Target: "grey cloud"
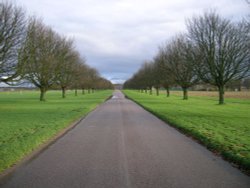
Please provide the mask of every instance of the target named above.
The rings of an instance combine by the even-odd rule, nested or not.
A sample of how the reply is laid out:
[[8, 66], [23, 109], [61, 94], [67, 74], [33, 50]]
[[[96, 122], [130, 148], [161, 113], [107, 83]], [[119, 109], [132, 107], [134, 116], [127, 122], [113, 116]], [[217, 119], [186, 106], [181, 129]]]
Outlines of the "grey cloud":
[[88, 64], [98, 69], [103, 76], [114, 82], [124, 81], [130, 77], [139, 67], [145, 59], [151, 59], [157, 51], [159, 45], [177, 33], [185, 30], [185, 20], [206, 10], [215, 9], [222, 15], [231, 19], [238, 20], [243, 16], [248, 14], [249, 8], [244, 0], [234, 1], [236, 0], [212, 0], [208, 1], [192, 0], [177, 0], [173, 1], [163, 0], [107, 0], [103, 1], [97, 0], [39, 0], [14, 0], [18, 3], [24, 6], [30, 14], [34, 14], [43, 17], [45, 22], [53, 27], [58, 33], [75, 38], [76, 46], [82, 56], [86, 57]]

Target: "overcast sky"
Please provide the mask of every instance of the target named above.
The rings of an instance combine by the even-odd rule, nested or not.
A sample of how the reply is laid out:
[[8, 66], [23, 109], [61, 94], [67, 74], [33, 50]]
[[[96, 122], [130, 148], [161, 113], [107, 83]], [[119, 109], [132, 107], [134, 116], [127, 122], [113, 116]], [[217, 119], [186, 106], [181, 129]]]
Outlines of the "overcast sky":
[[245, 0], [149, 0], [14, 0], [18, 4], [24, 7], [27, 11], [29, 15], [35, 15], [43, 18], [44, 22], [60, 34], [74, 38], [77, 50], [86, 58], [88, 64], [93, 67], [97, 68], [101, 75], [115, 83], [122, 82], [130, 77], [135, 72], [136, 72], [144, 60], [151, 60], [156, 53], [159, 45], [179, 32], [185, 31], [185, 20], [195, 15], [199, 15], [208, 10], [214, 9], [223, 16], [237, 21], [249, 13], [250, 9]]

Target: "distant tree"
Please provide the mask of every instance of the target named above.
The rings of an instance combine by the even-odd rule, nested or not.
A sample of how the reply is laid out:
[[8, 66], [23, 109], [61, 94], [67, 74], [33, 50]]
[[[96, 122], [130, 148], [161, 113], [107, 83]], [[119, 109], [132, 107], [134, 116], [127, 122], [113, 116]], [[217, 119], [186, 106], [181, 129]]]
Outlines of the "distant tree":
[[138, 89], [140, 92], [140, 88], [138, 87], [137, 80], [138, 75], [137, 74], [133, 74], [133, 76], [124, 83], [124, 89]]
[[154, 76], [154, 71], [153, 62], [151, 61], [145, 61], [137, 72], [128, 80], [124, 83], [124, 88], [137, 89], [141, 91], [142, 93], [145, 89], [146, 94], [147, 92], [148, 88], [149, 90], [149, 94], [152, 95], [152, 87], [154, 86], [155, 82]]
[[154, 72], [153, 62], [151, 61], [145, 61], [137, 73], [137, 81], [138, 87], [147, 92], [148, 88], [149, 90], [149, 94], [152, 95], [152, 89], [154, 85], [155, 81], [154, 80]]
[[134, 74], [133, 75], [133, 76], [125, 82], [123, 88], [126, 89], [138, 89], [140, 91], [141, 89], [141, 85], [139, 84], [140, 76], [137, 74], [138, 72]]
[[246, 89], [250, 89], [250, 78], [245, 78], [242, 84]]
[[[134, 75], [131, 81], [135, 88], [139, 90], [143, 93], [145, 89], [145, 92], [147, 92], [147, 83], [146, 78], [147, 78], [145, 74], [146, 73], [146, 63], [144, 63], [144, 64]], [[145, 67], [143, 67], [144, 65]]]
[[225, 86], [226, 89], [234, 91], [241, 91], [242, 81], [243, 80], [232, 80], [228, 82]]
[[97, 79], [96, 88], [97, 89], [113, 89], [113, 84], [108, 80], [104, 78], [100, 77]]
[[249, 35], [249, 30], [241, 24], [233, 24], [229, 20], [222, 18], [215, 12], [209, 12], [211, 13], [206, 13], [202, 16], [191, 18], [187, 23], [189, 38], [192, 42], [195, 47], [196, 59], [194, 66], [200, 78], [206, 83], [217, 86], [219, 91], [219, 104], [224, 104], [224, 90], [225, 86], [229, 81], [234, 80], [239, 80], [249, 75], [250, 66]]
[[22, 69], [22, 73], [24, 78], [28, 80], [40, 89], [40, 101], [45, 101], [45, 94], [47, 90], [55, 84], [57, 78], [57, 74], [56, 68], [58, 67], [57, 50], [59, 46], [60, 42], [58, 39], [58, 35], [49, 27], [43, 24], [41, 20], [35, 18], [31, 18], [29, 21], [27, 34], [25, 42], [20, 51], [19, 64]]
[[25, 36], [26, 28], [26, 24], [25, 11], [20, 7], [15, 6], [14, 4], [6, 1], [2, 1], [1, 3], [0, 1], [0, 82], [5, 82], [7, 83], [13, 81], [13, 79], [17, 79], [19, 75], [17, 67], [18, 61], [18, 52], [24, 40]]
[[89, 94], [92, 90], [92, 94], [93, 93], [96, 86], [96, 84], [98, 80], [98, 79], [100, 76], [99, 77], [99, 72], [94, 68], [89, 68], [86, 73], [86, 83], [88, 91]]
[[168, 71], [166, 72], [170, 73], [173, 77], [175, 83], [182, 87], [183, 93], [183, 99], [186, 100], [188, 99], [188, 88], [196, 84], [199, 80], [199, 79], [193, 67], [194, 60], [193, 51], [192, 53], [193, 47], [188, 41], [187, 41], [185, 36], [183, 35], [179, 35], [171, 41], [165, 46], [165, 49], [162, 49], [164, 54], [164, 59], [165, 67]]

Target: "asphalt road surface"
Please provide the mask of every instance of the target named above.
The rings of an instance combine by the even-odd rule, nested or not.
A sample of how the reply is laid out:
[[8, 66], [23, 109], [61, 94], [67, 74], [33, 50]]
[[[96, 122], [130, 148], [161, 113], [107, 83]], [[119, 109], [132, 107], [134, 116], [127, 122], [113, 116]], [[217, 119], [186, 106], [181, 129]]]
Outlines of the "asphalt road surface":
[[32, 160], [18, 168], [2, 187], [7, 188], [250, 188], [250, 178], [242, 173], [189, 138], [183, 135], [143, 109], [133, 102], [124, 98], [122, 92], [116, 91], [111, 99], [100, 106], [86, 117], [82, 122], [69, 132]]

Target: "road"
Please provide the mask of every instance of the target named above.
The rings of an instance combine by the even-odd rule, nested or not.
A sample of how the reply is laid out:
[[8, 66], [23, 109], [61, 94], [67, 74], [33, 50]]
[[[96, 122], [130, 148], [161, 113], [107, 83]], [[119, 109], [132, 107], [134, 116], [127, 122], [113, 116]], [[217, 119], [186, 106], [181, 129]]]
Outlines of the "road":
[[91, 113], [73, 129], [32, 160], [27, 163], [20, 166], [16, 170], [1, 187], [6, 188], [249, 188], [250, 182], [250, 178], [200, 145], [189, 138], [183, 135], [143, 109], [133, 102], [125, 98], [121, 92], [115, 91], [113, 98], [104, 103]]

